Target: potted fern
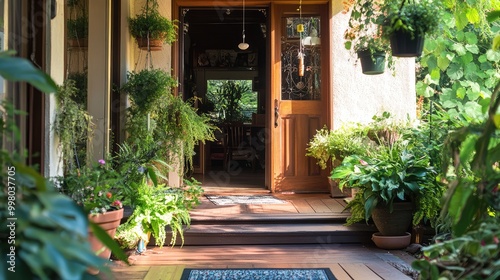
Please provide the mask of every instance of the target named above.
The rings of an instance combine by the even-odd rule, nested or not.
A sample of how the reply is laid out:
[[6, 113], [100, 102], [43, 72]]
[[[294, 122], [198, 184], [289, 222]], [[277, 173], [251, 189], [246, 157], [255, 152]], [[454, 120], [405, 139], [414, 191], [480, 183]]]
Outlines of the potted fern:
[[134, 17], [128, 19], [130, 31], [131, 35], [136, 39], [140, 49], [151, 51], [157, 51], [162, 49], [164, 43], [169, 44], [175, 41], [177, 37], [177, 30], [178, 28], [176, 19], [172, 21], [164, 17], [159, 13], [157, 0], [146, 0], [146, 2], [140, 13]]

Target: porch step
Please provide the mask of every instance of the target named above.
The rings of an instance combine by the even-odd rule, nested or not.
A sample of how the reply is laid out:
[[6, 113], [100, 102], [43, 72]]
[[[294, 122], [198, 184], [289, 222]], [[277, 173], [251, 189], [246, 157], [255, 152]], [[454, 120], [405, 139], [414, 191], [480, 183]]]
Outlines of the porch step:
[[[190, 228], [186, 229], [184, 233], [184, 245], [260, 245], [283, 244], [323, 244], [346, 243], [366, 243], [370, 242], [371, 235], [376, 231], [374, 225], [358, 224], [348, 227], [343, 225], [345, 222], [345, 217], [337, 217], [334, 215], [288, 215], [284, 214], [276, 215], [253, 215], [247, 214], [232, 218], [224, 217], [219, 219], [215, 218], [210, 220], [206, 216], [202, 219], [198, 217], [194, 216]], [[178, 245], [180, 245], [180, 239], [178, 238]]]

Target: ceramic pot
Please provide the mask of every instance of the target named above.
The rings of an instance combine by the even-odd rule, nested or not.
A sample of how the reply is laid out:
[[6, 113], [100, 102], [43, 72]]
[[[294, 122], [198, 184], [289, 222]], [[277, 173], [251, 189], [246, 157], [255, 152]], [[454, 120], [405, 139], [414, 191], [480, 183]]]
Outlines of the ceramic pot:
[[382, 233], [377, 232], [372, 235], [372, 240], [378, 248], [384, 249], [388, 250], [403, 249], [409, 246], [411, 239], [411, 234], [407, 232], [404, 234], [400, 236], [385, 236], [380, 234]]

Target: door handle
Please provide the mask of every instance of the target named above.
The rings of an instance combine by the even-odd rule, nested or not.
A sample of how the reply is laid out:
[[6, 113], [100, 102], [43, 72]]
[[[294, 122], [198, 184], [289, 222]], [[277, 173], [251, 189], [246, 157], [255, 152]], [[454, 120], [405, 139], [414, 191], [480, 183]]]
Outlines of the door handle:
[[279, 119], [279, 102], [276, 98], [275, 100], [274, 113], [275, 120], [274, 125], [275, 128], [278, 127]]

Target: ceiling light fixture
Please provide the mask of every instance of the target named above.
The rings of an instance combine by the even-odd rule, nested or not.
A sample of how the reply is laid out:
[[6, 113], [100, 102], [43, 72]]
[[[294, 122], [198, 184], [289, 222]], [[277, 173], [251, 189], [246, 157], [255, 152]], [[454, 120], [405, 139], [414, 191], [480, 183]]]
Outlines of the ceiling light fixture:
[[243, 0], [243, 26], [242, 37], [242, 41], [239, 45], [238, 43], [238, 47], [240, 50], [244, 50], [248, 49], [249, 45], [248, 43], [245, 43], [245, 0]]

